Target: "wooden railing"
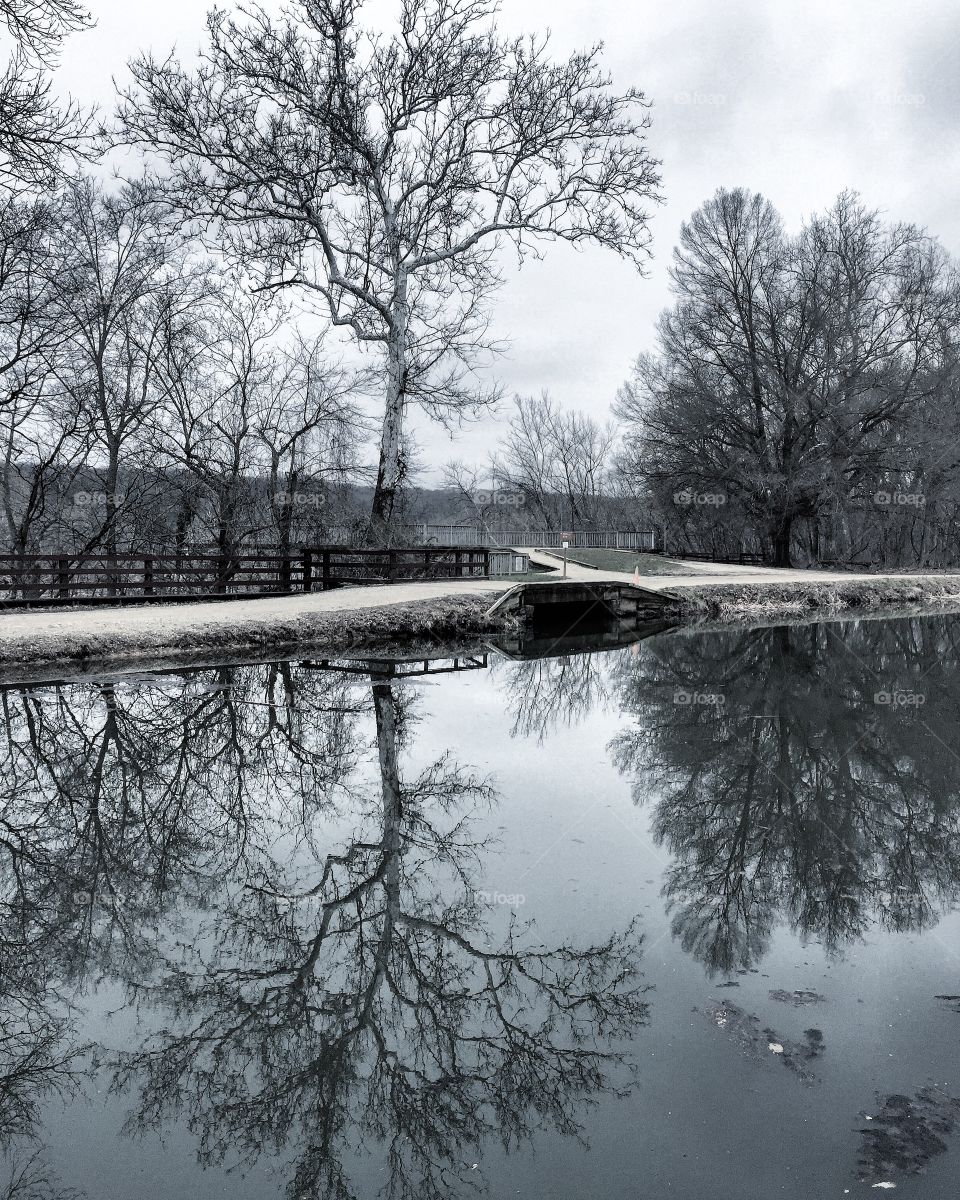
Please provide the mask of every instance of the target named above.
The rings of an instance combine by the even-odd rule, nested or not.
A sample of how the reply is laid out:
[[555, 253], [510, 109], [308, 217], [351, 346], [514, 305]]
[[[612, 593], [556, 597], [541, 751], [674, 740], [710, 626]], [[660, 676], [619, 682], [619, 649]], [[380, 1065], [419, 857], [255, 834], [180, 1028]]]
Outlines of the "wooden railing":
[[325, 589], [346, 584], [371, 584], [444, 578], [485, 578], [489, 576], [489, 550], [483, 547], [470, 548], [433, 546], [397, 549], [361, 549], [338, 546], [324, 546], [304, 549], [305, 569], [312, 586]]
[[485, 548], [423, 547], [408, 549], [379, 549], [322, 546], [299, 548], [286, 553], [253, 550], [231, 554], [198, 553], [174, 554], [82, 554], [0, 555], [0, 606], [144, 603], [219, 598], [240, 598], [325, 590], [337, 586], [451, 578], [485, 578], [489, 576], [489, 553]]

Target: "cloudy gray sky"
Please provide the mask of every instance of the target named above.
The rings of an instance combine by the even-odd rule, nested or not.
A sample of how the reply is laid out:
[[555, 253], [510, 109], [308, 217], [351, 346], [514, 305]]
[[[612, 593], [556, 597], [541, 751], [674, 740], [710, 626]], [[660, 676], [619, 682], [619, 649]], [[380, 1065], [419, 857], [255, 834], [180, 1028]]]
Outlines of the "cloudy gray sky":
[[[603, 415], [638, 351], [651, 346], [655, 316], [669, 300], [667, 267], [680, 222], [719, 186], [746, 186], [768, 195], [792, 227], [849, 186], [889, 216], [926, 225], [953, 252], [960, 252], [960, 73], [957, 69], [960, 9], [952, 0], [922, 0], [910, 6], [891, 0], [694, 0], [597, 0], [579, 5], [562, 0], [504, 0], [500, 24], [507, 33], [551, 29], [557, 55], [600, 40], [617, 85], [641, 87], [653, 103], [650, 146], [663, 163], [664, 204], [653, 217], [654, 257], [645, 279], [610, 254], [559, 247], [511, 275], [496, 304], [496, 331], [511, 343], [496, 372], [510, 391], [550, 391], [561, 403]], [[80, 100], [112, 108], [112, 76], [124, 80], [127, 60], [142, 48], [164, 53], [175, 43], [186, 58], [201, 39], [205, 0], [88, 0], [99, 25], [72, 40], [64, 57], [58, 82]], [[450, 441], [441, 432], [423, 429], [419, 435], [431, 459], [481, 462], [498, 429], [495, 418]], [[388, 22], [391, 0], [368, 0], [367, 22]]]

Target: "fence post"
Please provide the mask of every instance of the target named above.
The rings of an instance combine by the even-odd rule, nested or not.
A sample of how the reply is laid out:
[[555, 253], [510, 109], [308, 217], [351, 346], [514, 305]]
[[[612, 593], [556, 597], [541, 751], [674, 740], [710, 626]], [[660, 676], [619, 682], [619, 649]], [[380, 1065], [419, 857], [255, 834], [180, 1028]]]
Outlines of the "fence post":
[[327, 590], [332, 586], [331, 573], [330, 550], [324, 550], [322, 554], [322, 590]]
[[281, 589], [287, 591], [291, 590], [291, 557], [287, 551], [283, 551], [281, 555], [280, 577]]
[[391, 549], [388, 553], [387, 578], [391, 581], [395, 580], [396, 568], [396, 552]]
[[481, 552], [482, 574], [483, 578], [490, 578], [490, 553], [489, 548], [483, 548]]
[[312, 551], [309, 549], [304, 549], [303, 554], [302, 589], [305, 593], [309, 593], [312, 589], [312, 578], [313, 568]]
[[143, 594], [151, 597], [154, 593], [154, 559], [149, 556], [145, 556], [143, 562], [144, 562], [143, 573]]
[[62, 599], [69, 599], [69, 558], [62, 557], [57, 559], [58, 597]]

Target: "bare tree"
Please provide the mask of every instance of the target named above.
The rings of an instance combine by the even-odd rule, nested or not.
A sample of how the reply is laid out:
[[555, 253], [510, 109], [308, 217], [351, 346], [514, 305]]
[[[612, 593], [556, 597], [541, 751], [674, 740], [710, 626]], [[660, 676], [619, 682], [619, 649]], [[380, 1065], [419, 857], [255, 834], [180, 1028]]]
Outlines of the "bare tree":
[[254, 424], [256, 438], [262, 443], [267, 461], [270, 508], [280, 550], [290, 551], [296, 529], [314, 537], [328, 526], [329, 482], [354, 476], [358, 468], [358, 443], [366, 422], [350, 394], [357, 381], [355, 375], [326, 357], [323, 336], [310, 341], [300, 337], [293, 347], [276, 352], [275, 385], [264, 393]]
[[22, 388], [25, 376], [36, 376], [53, 348], [63, 343], [67, 333], [53, 310], [57, 283], [63, 264], [58, 238], [59, 220], [50, 201], [29, 201], [7, 194], [0, 198], [0, 405], [6, 402], [4, 393]]
[[190, 262], [189, 245], [139, 186], [129, 186], [111, 195], [90, 179], [82, 178], [67, 186], [61, 197], [63, 264], [59, 275], [55, 311], [71, 333], [56, 371], [79, 412], [79, 427], [89, 447], [87, 465], [91, 481], [90, 502], [76, 514], [80, 544], [116, 553], [125, 534], [128, 539], [147, 513], [146, 495], [157, 482], [155, 465], [147, 452], [149, 428], [168, 387], [163, 367], [173, 339], [192, 341], [206, 294], [203, 265]]
[[497, 395], [474, 378], [483, 351], [490, 348], [486, 302], [499, 279], [497, 250], [508, 242], [521, 257], [555, 241], [604, 245], [639, 266], [646, 260], [649, 239], [646, 208], [655, 198], [660, 176], [643, 140], [648, 120], [643, 94], [633, 88], [618, 94], [600, 65], [600, 46], [553, 62], [546, 37], [506, 40], [498, 36], [490, 0], [400, 0], [397, 34], [380, 37], [357, 25], [357, 0], [302, 0], [279, 22], [254, 6], [243, 25], [216, 11], [208, 18], [209, 40], [197, 71], [187, 71], [173, 58], [142, 57], [132, 64], [136, 85], [122, 100], [120, 115], [128, 140], [154, 149], [175, 168], [162, 190], [181, 210], [218, 224], [230, 251], [257, 265], [264, 288], [293, 287], [320, 299], [331, 320], [382, 356], [384, 404], [372, 520], [379, 533], [389, 533], [404, 472], [404, 416], [412, 403], [445, 422], [475, 411]]
[[224, 295], [225, 303], [211, 314], [199, 357], [190, 344], [186, 348], [187, 362], [173, 353], [165, 359], [166, 398], [158, 423], [158, 442], [167, 462], [186, 470], [199, 487], [189, 498], [192, 516], [206, 540], [214, 541], [221, 560], [235, 554], [244, 540], [260, 532], [258, 514], [250, 502], [252, 478], [265, 468], [264, 440], [258, 434], [258, 422], [276, 381], [276, 359], [272, 351], [281, 320], [267, 296], [251, 296], [235, 282]]
[[612, 482], [610, 475], [617, 432], [611, 423], [603, 425], [584, 413], [560, 408], [546, 392], [539, 397], [517, 397], [508, 430], [497, 451], [494, 473], [499, 483], [525, 498], [528, 510], [536, 512], [547, 527], [595, 528], [603, 515], [609, 511]]
[[48, 377], [41, 382], [26, 376], [16, 388], [8, 390], [5, 405], [0, 408], [0, 461], [3, 467], [0, 482], [0, 506], [6, 531], [5, 547], [11, 552], [20, 556], [45, 549], [49, 534], [64, 538], [64, 502], [72, 482], [83, 467], [86, 447], [79, 433], [79, 412]]
[[633, 380], [621, 391], [617, 412], [627, 429], [622, 473], [648, 481], [673, 519], [690, 520], [690, 496], [704, 498], [707, 523], [715, 523], [721, 507], [723, 523], [745, 529], [776, 565], [789, 565], [798, 522], [814, 528], [837, 499], [844, 507], [898, 462], [891, 449], [909, 414], [929, 405], [953, 370], [960, 291], [954, 269], [934, 240], [912, 225], [885, 225], [852, 194], [842, 194], [829, 212], [812, 220], [796, 239], [788, 237], [774, 208], [761, 197], [739, 189], [719, 192], [684, 224], [671, 271], [677, 302], [660, 317], [657, 353], [639, 358]]
[[54, 214], [54, 205], [48, 201], [27, 202], [8, 195], [0, 203], [0, 451], [0, 505], [6, 532], [6, 548], [19, 555], [42, 549], [44, 536], [60, 524], [62, 493], [82, 461], [77, 415], [56, 378], [57, 365], [61, 363], [72, 329], [56, 306], [60, 277], [64, 264]]

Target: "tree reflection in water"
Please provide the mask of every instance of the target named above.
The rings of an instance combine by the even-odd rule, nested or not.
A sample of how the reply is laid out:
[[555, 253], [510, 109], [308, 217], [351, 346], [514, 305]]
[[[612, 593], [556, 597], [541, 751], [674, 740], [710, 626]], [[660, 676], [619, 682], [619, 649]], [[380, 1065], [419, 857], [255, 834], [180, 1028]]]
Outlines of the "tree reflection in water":
[[647, 1017], [646, 990], [638, 972], [642, 939], [634, 925], [593, 946], [542, 946], [531, 927], [512, 922], [502, 930], [473, 887], [490, 844], [483, 817], [498, 800], [489, 783], [446, 755], [410, 776], [404, 766], [417, 723], [411, 687], [378, 673], [365, 682], [286, 664], [4, 693], [2, 824], [3, 1008], [23, 1014], [2, 1031], [5, 1081], [0, 1081], [0, 1118], [7, 1147], [36, 1140], [36, 1105], [48, 1090], [73, 1084], [82, 1062], [62, 993], [83, 993], [92, 979], [121, 980], [152, 1030], [116, 1062], [115, 1086], [131, 1096], [131, 1132], [183, 1119], [198, 1137], [203, 1164], [294, 1157], [286, 1187], [291, 1196], [353, 1197], [358, 1153], [383, 1150], [390, 1196], [448, 1196], [479, 1181], [468, 1155], [489, 1137], [513, 1148], [543, 1125], [577, 1137], [585, 1105], [603, 1092], [630, 1088], [622, 1044]]
[[639, 658], [619, 657], [615, 682], [623, 710], [636, 720], [611, 743], [616, 764], [634, 780], [637, 802], [654, 802], [654, 837], [673, 855], [665, 886], [676, 936], [712, 973], [750, 967], [763, 955], [775, 925], [785, 919], [802, 937], [817, 937], [833, 950], [862, 935], [874, 920], [890, 931], [923, 930], [960, 896], [960, 760], [957, 733], [960, 710], [956, 622], [925, 619], [785, 627], [699, 636], [675, 635], [647, 643]]

